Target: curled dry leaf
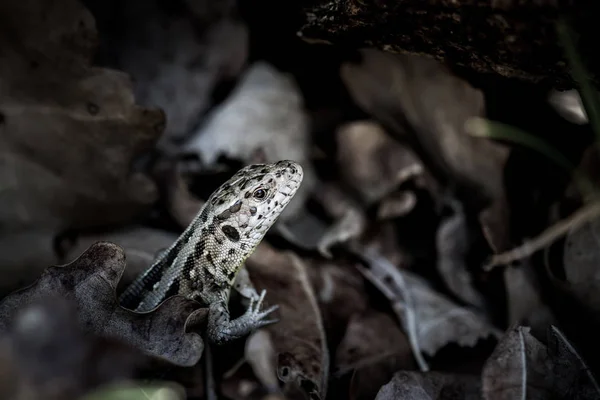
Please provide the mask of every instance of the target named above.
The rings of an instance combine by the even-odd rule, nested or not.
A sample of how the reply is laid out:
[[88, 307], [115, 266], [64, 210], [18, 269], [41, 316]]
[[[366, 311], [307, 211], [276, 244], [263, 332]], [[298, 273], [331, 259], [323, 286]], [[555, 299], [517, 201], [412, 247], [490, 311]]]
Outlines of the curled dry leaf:
[[438, 253], [437, 262], [437, 268], [447, 286], [453, 294], [466, 303], [484, 311], [487, 305], [484, 296], [473, 286], [473, 278], [467, 267], [467, 258], [470, 247], [470, 240], [466, 217], [463, 206], [458, 200], [451, 198], [446, 201], [453, 214], [441, 221], [436, 234], [436, 244]]
[[394, 190], [403, 182], [419, 177], [424, 173], [423, 166], [415, 154], [407, 147], [389, 136], [378, 123], [370, 121], [360, 121], [346, 124], [339, 128], [336, 135], [338, 152], [337, 156], [339, 168], [343, 181], [357, 193], [365, 204], [369, 205], [380, 200]]
[[299, 392], [313, 399], [324, 398], [327, 390], [329, 363], [329, 355], [319, 307], [308, 278], [306, 267], [300, 259], [291, 252], [281, 253], [262, 243], [248, 260], [247, 267], [251, 278], [258, 290], [266, 289], [269, 303], [279, 305], [279, 323], [264, 328], [271, 334], [277, 357], [277, 373], [280, 380], [284, 382], [284, 395], [289, 396]]
[[[114, 26], [119, 22], [123, 23], [117, 29], [111, 28], [112, 39], [109, 50], [115, 52], [118, 66], [135, 78], [136, 96], [142, 104], [157, 106], [164, 110], [168, 116], [168, 125], [158, 145], [160, 149], [170, 150], [175, 141], [183, 139], [195, 127], [200, 117], [210, 108], [212, 91], [219, 82], [237, 77], [245, 65], [248, 49], [248, 34], [246, 26], [234, 17], [237, 12], [234, 1], [225, 0], [209, 5], [207, 1], [192, 1], [180, 2], [179, 7], [173, 7], [158, 0], [126, 0], [119, 3], [121, 7], [99, 5], [99, 21]], [[121, 14], [115, 18], [115, 11]]]
[[[165, 116], [161, 111], [142, 108], [135, 104], [129, 78], [122, 72], [90, 66], [96, 38], [93, 16], [76, 0], [66, 0], [49, 4], [38, 0], [7, 0], [0, 3], [0, 25], [4, 28], [0, 38], [0, 136], [0, 224], [3, 228], [0, 234], [0, 243], [8, 233], [35, 236], [40, 230], [51, 242], [53, 234], [62, 229], [102, 225], [120, 222], [133, 216], [156, 199], [156, 187], [147, 176], [131, 171], [134, 158], [151, 148], [163, 129]], [[18, 260], [20, 247], [9, 252]], [[32, 248], [22, 249], [32, 253]]]
[[467, 308], [459, 306], [440, 294], [435, 292], [426, 281], [407, 271], [401, 271], [380, 255], [369, 249], [354, 252], [365, 261], [366, 265], [356, 264], [357, 268], [389, 299], [404, 328], [419, 366], [424, 372], [428, 369], [420, 353], [424, 352], [432, 356], [440, 349], [450, 343], [471, 347], [476, 345], [477, 341], [492, 336], [500, 336], [499, 332], [481, 315]]
[[117, 285], [125, 267], [125, 254], [121, 248], [111, 243], [101, 242], [92, 246], [76, 260], [65, 266], [48, 268], [35, 284], [10, 295], [0, 302], [0, 332], [6, 331], [8, 325], [21, 308], [48, 295], [62, 296], [72, 298], [76, 303], [79, 323], [87, 331], [105, 337], [117, 339], [152, 356], [157, 357], [179, 366], [192, 366], [200, 359], [203, 349], [203, 341], [197, 333], [185, 333], [186, 325], [197, 321], [202, 310], [194, 311], [198, 308], [198, 304], [178, 296], [170, 298], [152, 312], [140, 314], [121, 308], [118, 304], [115, 292]]
[[583, 361], [573, 347], [556, 327], [549, 328], [548, 348], [529, 333], [529, 328], [519, 326], [508, 331], [499, 343], [485, 365], [482, 374], [482, 390], [485, 400], [494, 400], [524, 398], [535, 400], [552, 398], [563, 399], [597, 399], [600, 395], [600, 388]]
[[77, 322], [76, 309], [69, 300], [54, 295], [42, 296], [18, 311], [4, 332], [0, 346], [4, 366], [10, 369], [10, 373], [0, 375], [10, 378], [0, 384], [0, 397], [14, 400], [37, 399], [75, 399], [100, 385], [132, 378], [143, 357], [139, 354], [117, 342], [94, 336], [84, 332]]
[[349, 392], [353, 399], [374, 398], [380, 388], [391, 379], [394, 372], [403, 369], [413, 369], [414, 363], [409, 343], [405, 335], [393, 318], [384, 313], [371, 310], [361, 314], [354, 314], [349, 323], [345, 335], [335, 353], [334, 370], [337, 377], [352, 371], [352, 377]]
[[186, 152], [197, 154], [204, 163], [211, 165], [215, 163], [220, 155], [240, 160], [247, 164], [258, 162], [274, 162], [284, 159], [289, 159], [300, 163], [304, 170], [303, 184], [281, 216], [283, 220], [296, 216], [310, 192], [315, 178], [309, 158], [310, 137], [308, 133], [308, 120], [303, 108], [302, 95], [291, 77], [286, 76], [265, 62], [255, 62], [243, 75], [240, 82], [226, 101], [214, 109], [209, 115], [206, 122], [194, 134], [182, 148]]
[[410, 143], [422, 161], [443, 185], [450, 183], [461, 190], [461, 200], [472, 202], [474, 207], [481, 211], [480, 218], [484, 232], [493, 249], [498, 252], [507, 249], [510, 244], [508, 221], [508, 209], [503, 182], [503, 169], [509, 152], [505, 147], [487, 140], [470, 136], [465, 130], [465, 124], [470, 118], [484, 115], [484, 101], [483, 94], [452, 74], [441, 64], [434, 60], [416, 56], [393, 54], [371, 49], [364, 49], [360, 51], [361, 63], [345, 63], [341, 70], [342, 78], [355, 102], [368, 113], [377, 119], [391, 134]]
[[318, 242], [317, 248], [324, 257], [331, 258], [330, 248], [336, 244], [343, 243], [360, 236], [366, 227], [367, 221], [363, 211], [359, 204], [350, 197], [339, 186], [332, 184], [319, 184], [318, 188], [315, 192], [315, 197], [336, 221], [324, 231]]
[[409, 371], [402, 371], [395, 374], [392, 380], [380, 389], [375, 400], [411, 399], [412, 400], [429, 400], [433, 399], [442, 400], [452, 400], [457, 399], [472, 400], [476, 400], [480, 399], [480, 385], [478, 377], [469, 375], [449, 374], [437, 372], [428, 372], [424, 373]]

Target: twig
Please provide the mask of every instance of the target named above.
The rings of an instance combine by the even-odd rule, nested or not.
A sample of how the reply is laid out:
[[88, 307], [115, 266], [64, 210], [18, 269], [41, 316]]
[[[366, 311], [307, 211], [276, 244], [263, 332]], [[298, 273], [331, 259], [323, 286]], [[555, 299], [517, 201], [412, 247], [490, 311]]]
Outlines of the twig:
[[498, 266], [505, 265], [530, 256], [545, 247], [548, 246], [571, 230], [578, 229], [586, 223], [600, 216], [600, 201], [595, 200], [581, 208], [568, 217], [551, 226], [535, 238], [527, 241], [521, 245], [509, 251], [499, 254], [493, 256], [490, 261], [484, 266], [484, 270], [489, 271]]

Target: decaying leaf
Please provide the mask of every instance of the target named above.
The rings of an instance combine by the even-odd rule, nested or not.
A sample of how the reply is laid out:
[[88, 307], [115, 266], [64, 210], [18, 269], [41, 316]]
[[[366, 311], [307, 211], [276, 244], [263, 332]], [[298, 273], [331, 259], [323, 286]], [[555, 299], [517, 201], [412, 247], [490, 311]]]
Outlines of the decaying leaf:
[[63, 296], [74, 300], [77, 306], [79, 323], [85, 330], [104, 337], [115, 338], [150, 355], [157, 357], [179, 366], [190, 366], [196, 364], [202, 355], [203, 341], [197, 333], [185, 333], [186, 323], [195, 322], [202, 310], [193, 311], [198, 308], [198, 303], [176, 296], [169, 299], [152, 312], [140, 314], [121, 308], [118, 304], [115, 292], [117, 285], [125, 267], [125, 254], [121, 248], [108, 242], [101, 242], [92, 246], [78, 258], [68, 265], [51, 267], [46, 270], [35, 284], [9, 295], [0, 302], [0, 332], [5, 331], [21, 308], [48, 295]]
[[413, 361], [409, 344], [405, 334], [400, 330], [400, 326], [393, 318], [382, 312], [371, 311], [361, 314], [354, 314], [348, 324], [345, 335], [337, 349], [334, 363], [336, 375], [341, 375], [353, 369], [359, 369], [392, 358], [397, 358], [399, 363], [396, 369], [411, 369]]
[[[91, 67], [91, 61], [96, 41], [96, 33], [93, 18], [80, 2], [72, 0], [50, 3], [37, 0], [9, 0], [0, 3], [0, 23], [3, 33], [0, 37], [0, 135], [0, 224], [2, 228], [0, 241], [15, 233], [36, 235], [36, 230], [45, 233], [49, 242], [58, 230], [116, 223], [130, 218], [157, 198], [156, 186], [146, 175], [132, 170], [133, 159], [153, 147], [164, 126], [164, 115], [161, 111], [142, 108], [135, 104], [129, 78], [123, 72]], [[20, 256], [16, 247], [9, 254], [17, 260]]]
[[476, 400], [480, 399], [480, 384], [477, 376], [453, 374], [448, 374], [437, 372], [425, 372], [402, 371], [395, 374], [393, 378], [389, 383], [382, 387], [377, 395], [376, 400], [408, 399], [415, 400], [453, 400], [457, 399], [472, 400]]
[[381, 386], [388, 382], [396, 371], [415, 368], [408, 340], [395, 320], [385, 313], [371, 310], [361, 314], [354, 314], [347, 326], [346, 333], [335, 352], [334, 369], [336, 376], [341, 376], [349, 372], [353, 373], [349, 393], [352, 399], [374, 398]]
[[285, 76], [268, 63], [260, 61], [250, 66], [229, 98], [210, 113], [206, 121], [182, 147], [185, 152], [197, 154], [204, 163], [210, 165], [214, 164], [220, 155], [239, 160], [247, 164], [258, 162], [274, 162], [284, 159], [294, 160], [302, 165], [304, 172], [303, 184], [281, 215], [282, 220], [294, 217], [303, 205], [312, 188], [315, 178], [309, 158], [310, 137], [308, 133], [307, 117], [303, 108], [303, 99], [292, 77]]
[[0, 350], [3, 366], [10, 370], [1, 374], [0, 383], [0, 397], [15, 400], [38, 399], [75, 399], [100, 385], [133, 378], [135, 369], [140, 365], [143, 358], [140, 354], [120, 343], [85, 333], [78, 324], [75, 305], [69, 300], [51, 294], [37, 299], [17, 312], [14, 318], [3, 333]]
[[345, 183], [354, 190], [367, 205], [380, 200], [395, 189], [401, 183], [413, 178], [417, 178], [423, 174], [423, 166], [414, 153], [407, 147], [390, 137], [377, 123], [369, 121], [359, 121], [344, 125], [338, 129], [336, 137], [337, 141], [339, 170]]
[[324, 231], [317, 244], [317, 249], [324, 257], [331, 258], [330, 248], [336, 244], [343, 243], [360, 236], [363, 232], [366, 226], [367, 221], [363, 211], [359, 204], [347, 195], [341, 188], [336, 185], [330, 184], [319, 184], [315, 193], [315, 197], [335, 220], [333, 224]]
[[434, 291], [426, 281], [407, 271], [401, 271], [375, 252], [369, 249], [356, 252], [358, 256], [365, 260], [366, 266], [357, 262], [357, 267], [390, 301], [394, 310], [397, 314], [409, 339], [410, 344], [420, 368], [424, 371], [429, 369], [419, 353], [423, 352], [432, 356], [440, 349], [450, 343], [456, 343], [461, 346], [474, 347], [478, 340], [493, 336], [499, 336], [499, 332], [482, 316], [467, 308], [458, 306], [442, 295]]
[[600, 388], [583, 361], [573, 347], [556, 327], [552, 327], [549, 331], [547, 347], [531, 335], [528, 328], [519, 326], [508, 331], [499, 343], [485, 365], [482, 374], [482, 390], [485, 400], [495, 400], [525, 398], [534, 400], [551, 398], [564, 399], [596, 399], [600, 397]]
[[277, 373], [280, 380], [284, 382], [284, 394], [299, 392], [315, 399], [324, 398], [326, 393], [329, 367], [329, 355], [319, 307], [308, 278], [306, 267], [300, 259], [291, 252], [281, 253], [262, 243], [248, 260], [247, 267], [251, 278], [258, 290], [267, 289], [267, 302], [279, 305], [279, 323], [264, 328], [271, 334], [277, 355]]
[[444, 185], [450, 182], [462, 192], [459, 199], [468, 201], [481, 211], [480, 218], [483, 230], [493, 249], [497, 252], [507, 249], [510, 244], [508, 221], [508, 209], [503, 182], [503, 170], [509, 151], [503, 146], [484, 139], [472, 137], [465, 131], [465, 124], [470, 118], [484, 115], [484, 100], [482, 92], [471, 87], [468, 83], [454, 76], [441, 64], [434, 60], [422, 57], [388, 53], [373, 49], [364, 49], [360, 51], [361, 59], [360, 63], [345, 63], [341, 70], [342, 78], [352, 97], [357, 104], [381, 123], [399, 139], [408, 141], [431, 173]]
[[451, 292], [466, 303], [484, 311], [487, 306], [485, 298], [473, 285], [473, 278], [466, 265], [468, 253], [471, 245], [466, 217], [462, 204], [457, 199], [448, 199], [448, 206], [452, 211], [452, 215], [446, 218], [441, 221], [436, 234], [436, 244], [438, 252], [437, 265], [438, 270]]

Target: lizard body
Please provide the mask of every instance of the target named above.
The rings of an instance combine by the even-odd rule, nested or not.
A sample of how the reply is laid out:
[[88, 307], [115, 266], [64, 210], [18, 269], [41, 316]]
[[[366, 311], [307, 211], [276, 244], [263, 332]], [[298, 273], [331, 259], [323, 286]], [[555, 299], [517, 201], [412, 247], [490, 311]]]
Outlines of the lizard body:
[[[276, 321], [264, 318], [278, 307], [273, 306], [266, 310], [259, 311], [266, 291], [258, 295], [249, 280], [247, 272], [242, 268], [245, 261], [260, 242], [299, 188], [303, 178], [303, 169], [298, 163], [288, 160], [270, 164], [255, 164], [244, 167], [213, 193], [191, 223], [176, 241], [165, 251], [160, 254], [150, 267], [135, 280], [120, 296], [119, 301], [122, 306], [140, 312], [146, 312], [155, 308], [168, 297], [178, 294], [203, 303], [209, 307], [207, 337], [216, 344], [241, 337], [255, 329]], [[228, 302], [232, 287], [250, 301], [247, 312], [231, 321], [228, 308]]]

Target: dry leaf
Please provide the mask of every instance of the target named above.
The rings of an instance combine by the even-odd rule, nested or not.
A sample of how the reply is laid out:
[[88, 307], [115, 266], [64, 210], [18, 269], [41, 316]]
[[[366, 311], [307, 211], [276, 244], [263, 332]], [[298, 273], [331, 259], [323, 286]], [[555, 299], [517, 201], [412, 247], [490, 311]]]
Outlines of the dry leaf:
[[176, 296], [169, 299], [152, 312], [140, 314], [121, 308], [118, 304], [115, 292], [117, 285], [125, 267], [125, 255], [121, 248], [111, 243], [101, 242], [92, 246], [78, 258], [68, 265], [51, 267], [46, 270], [35, 284], [10, 295], [0, 302], [0, 331], [6, 331], [8, 325], [21, 308], [48, 295], [63, 296], [74, 300], [77, 306], [79, 323], [87, 331], [104, 337], [115, 338], [150, 355], [158, 357], [178, 366], [191, 366], [197, 363], [203, 351], [203, 342], [199, 334], [185, 332], [185, 328], [188, 323], [195, 322], [202, 310], [193, 311], [198, 308], [198, 303]]
[[548, 96], [548, 103], [554, 108], [556, 112], [568, 121], [579, 125], [583, 125], [589, 123], [588, 117], [577, 89], [573, 89], [565, 91], [552, 90]]
[[426, 281], [407, 271], [401, 271], [375, 252], [369, 249], [356, 252], [358, 256], [365, 260], [366, 265], [357, 264], [357, 268], [391, 301], [392, 307], [397, 314], [409, 339], [412, 349], [420, 368], [425, 371], [429, 369], [419, 353], [424, 352], [432, 356], [436, 354], [438, 350], [450, 343], [455, 343], [461, 346], [474, 347], [479, 340], [492, 336], [499, 336], [499, 332], [481, 315], [467, 308], [458, 306], [442, 295], [434, 291]]
[[470, 136], [465, 130], [465, 124], [470, 118], [484, 115], [484, 101], [483, 94], [452, 74], [441, 64], [434, 60], [418, 56], [393, 54], [371, 49], [364, 49], [360, 51], [361, 63], [347, 63], [342, 66], [341, 73], [345, 84], [355, 102], [364, 110], [385, 126], [391, 134], [410, 143], [420, 159], [444, 186], [456, 186], [459, 191], [461, 201], [466, 201], [481, 212], [480, 217], [484, 233], [497, 253], [510, 247], [508, 209], [503, 180], [503, 169], [509, 152], [505, 147], [487, 140]]
[[377, 395], [376, 400], [408, 399], [415, 400], [456, 400], [460, 399], [469, 400], [476, 400], [480, 399], [480, 386], [477, 377], [468, 375], [448, 374], [437, 372], [430, 372], [422, 373], [410, 371], [402, 371], [395, 374], [393, 378], [389, 383], [382, 387]]
[[380, 388], [391, 379], [393, 373], [401, 369], [413, 369], [414, 363], [408, 340], [396, 321], [386, 314], [371, 310], [365, 313], [353, 315], [349, 323], [345, 335], [335, 352], [334, 369], [335, 375], [341, 376], [349, 372], [353, 373], [349, 392], [353, 399], [373, 399]]
[[339, 343], [350, 320], [354, 314], [364, 312], [368, 306], [368, 296], [366, 292], [364, 280], [360, 274], [352, 265], [328, 262], [321, 262], [307, 269], [323, 316], [323, 321], [330, 343]]
[[529, 333], [529, 328], [523, 327], [517, 327], [508, 331], [499, 343], [485, 365], [482, 374], [482, 387], [483, 395], [486, 400], [495, 400], [525, 398], [533, 400], [542, 399], [596, 399], [600, 397], [600, 388], [581, 359], [572, 346], [555, 326], [550, 329], [548, 348]]
[[299, 212], [311, 190], [315, 179], [313, 168], [309, 158], [310, 137], [308, 133], [308, 120], [303, 108], [303, 99], [293, 79], [279, 72], [269, 64], [262, 62], [255, 62], [245, 73], [229, 98], [210, 113], [206, 121], [183, 146], [183, 151], [196, 154], [207, 166], [217, 162], [219, 156], [240, 160], [245, 164], [257, 162], [274, 162], [284, 159], [289, 159], [300, 163], [304, 170], [304, 180], [299, 190], [281, 215], [282, 219], [292, 218]]
[[408, 148], [390, 137], [377, 123], [369, 121], [358, 121], [349, 123], [340, 127], [336, 135], [338, 152], [337, 157], [340, 174], [345, 183], [355, 191], [366, 205], [379, 201], [394, 190], [402, 183], [411, 179], [417, 178], [424, 173], [422, 164], [413, 152]]
[[277, 355], [277, 373], [280, 380], [284, 382], [284, 394], [289, 397], [298, 392], [314, 399], [325, 398], [329, 367], [329, 357], [326, 338], [317, 301], [307, 275], [306, 267], [300, 259], [291, 252], [279, 253], [262, 242], [247, 263], [248, 272], [257, 290], [266, 289], [268, 303], [279, 305], [279, 323], [264, 328], [271, 334]]
[[[164, 115], [161, 111], [142, 108], [135, 104], [129, 78], [120, 71], [90, 67], [96, 36], [93, 18], [78, 1], [71, 0], [49, 3], [37, 0], [8, 0], [0, 3], [0, 26], [4, 27], [0, 40], [0, 139], [0, 207], [1, 243], [8, 234], [32, 235], [32, 244], [39, 239], [40, 230], [50, 243], [55, 233], [61, 230], [118, 223], [139, 213], [141, 207], [150, 205], [157, 198], [156, 185], [146, 176], [131, 169], [135, 158], [151, 148], [163, 129]], [[16, 248], [8, 254], [19, 264], [24, 261]], [[44, 263], [55, 261], [47, 258]]]
[[466, 303], [479, 309], [485, 311], [487, 307], [487, 303], [485, 297], [474, 287], [472, 274], [470, 273], [466, 264], [471, 243], [469, 235], [470, 233], [467, 225], [467, 221], [463, 205], [457, 199], [448, 199], [448, 206], [452, 211], [452, 215], [441, 220], [436, 235], [436, 244], [438, 252], [437, 263], [438, 270], [447, 286], [453, 294]]

